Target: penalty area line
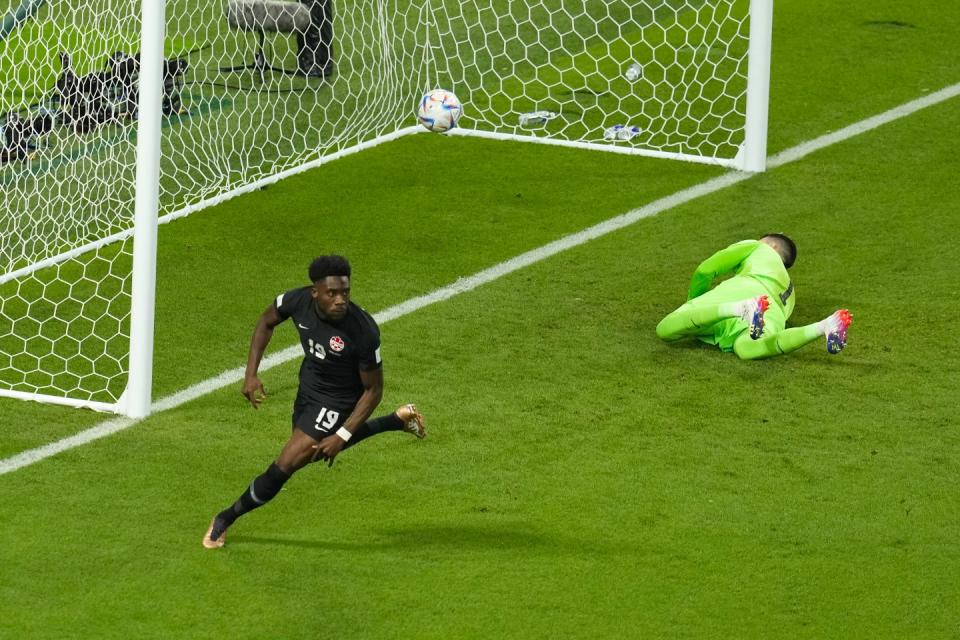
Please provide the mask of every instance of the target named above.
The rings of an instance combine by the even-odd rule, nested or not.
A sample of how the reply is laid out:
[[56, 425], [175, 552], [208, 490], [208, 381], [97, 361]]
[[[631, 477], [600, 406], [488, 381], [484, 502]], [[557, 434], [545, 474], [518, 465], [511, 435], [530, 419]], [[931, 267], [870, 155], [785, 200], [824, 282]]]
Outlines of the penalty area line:
[[[750, 179], [756, 174], [731, 172], [690, 187], [537, 248], [514, 257], [421, 296], [413, 298], [374, 314], [376, 321], [381, 324], [400, 318], [428, 306], [471, 291], [483, 285], [561, 253], [668, 210]], [[768, 169], [774, 169], [804, 158], [815, 152], [960, 95], [960, 82], [838, 130], [796, 145], [769, 158]], [[142, 421], [121, 417], [107, 420], [74, 435], [0, 460], [0, 475], [12, 472], [58, 454], [132, 427]], [[175, 408], [227, 386], [242, 382], [245, 367], [237, 367], [158, 400], [152, 404], [151, 415]], [[260, 370], [265, 371], [301, 356], [302, 347], [295, 345], [263, 358]]]

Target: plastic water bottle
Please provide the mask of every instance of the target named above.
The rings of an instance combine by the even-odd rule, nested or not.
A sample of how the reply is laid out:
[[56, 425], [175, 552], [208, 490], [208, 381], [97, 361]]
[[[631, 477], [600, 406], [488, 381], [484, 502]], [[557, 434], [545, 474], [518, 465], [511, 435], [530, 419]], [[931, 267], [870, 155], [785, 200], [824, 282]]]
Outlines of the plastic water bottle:
[[625, 70], [624, 75], [628, 81], [633, 82], [639, 79], [642, 75], [642, 66], [638, 63], [634, 62]]
[[604, 140], [623, 141], [628, 141], [640, 133], [639, 127], [619, 124], [604, 129]]
[[542, 125], [553, 118], [557, 117], [558, 113], [542, 110], [520, 114], [519, 119], [519, 124], [522, 126], [537, 126]]
[[604, 140], [614, 140], [618, 139], [619, 131], [623, 129], [623, 125], [615, 125], [605, 129], [603, 134]]

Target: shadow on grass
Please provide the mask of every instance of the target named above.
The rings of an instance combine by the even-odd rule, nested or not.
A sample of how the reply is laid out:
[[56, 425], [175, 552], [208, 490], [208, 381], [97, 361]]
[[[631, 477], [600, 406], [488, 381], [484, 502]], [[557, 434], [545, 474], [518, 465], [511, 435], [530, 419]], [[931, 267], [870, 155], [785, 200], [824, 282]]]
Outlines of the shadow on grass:
[[384, 529], [373, 531], [367, 539], [350, 542], [339, 540], [296, 539], [292, 538], [238, 535], [232, 536], [229, 542], [230, 546], [240, 546], [253, 545], [295, 547], [318, 550], [351, 552], [392, 551], [403, 549], [415, 551], [459, 550], [468, 552], [485, 551], [514, 551], [518, 550], [580, 553], [591, 548], [587, 541], [553, 539], [531, 531], [522, 524], [514, 525], [430, 525], [419, 527]]

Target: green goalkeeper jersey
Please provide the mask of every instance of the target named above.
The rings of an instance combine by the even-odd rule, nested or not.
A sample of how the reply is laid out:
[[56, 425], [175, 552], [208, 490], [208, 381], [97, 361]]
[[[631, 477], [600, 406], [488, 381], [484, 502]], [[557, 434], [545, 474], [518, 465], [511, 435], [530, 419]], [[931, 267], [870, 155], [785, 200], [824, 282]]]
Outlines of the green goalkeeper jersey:
[[699, 265], [691, 280], [688, 296], [689, 301], [707, 292], [715, 278], [733, 272], [735, 278], [749, 278], [759, 282], [769, 294], [770, 302], [777, 305], [783, 313], [785, 320], [789, 318], [795, 306], [795, 297], [791, 280], [780, 256], [772, 247], [758, 240], [745, 240], [734, 244], [716, 253]]

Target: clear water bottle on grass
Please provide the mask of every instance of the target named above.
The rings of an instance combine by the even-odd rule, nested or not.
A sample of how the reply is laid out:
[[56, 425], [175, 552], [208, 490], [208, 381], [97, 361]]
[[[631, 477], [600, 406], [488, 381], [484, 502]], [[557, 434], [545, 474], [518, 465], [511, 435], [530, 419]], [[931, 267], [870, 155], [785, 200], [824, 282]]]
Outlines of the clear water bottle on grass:
[[618, 124], [607, 128], [604, 131], [603, 136], [605, 140], [614, 140], [618, 139], [619, 131], [623, 129], [623, 125]]
[[604, 131], [603, 136], [605, 140], [618, 141], [628, 141], [640, 133], [640, 127], [628, 125], [619, 124], [606, 128]]
[[541, 126], [558, 115], [557, 113], [543, 110], [520, 114], [519, 119], [519, 124], [522, 126]]

